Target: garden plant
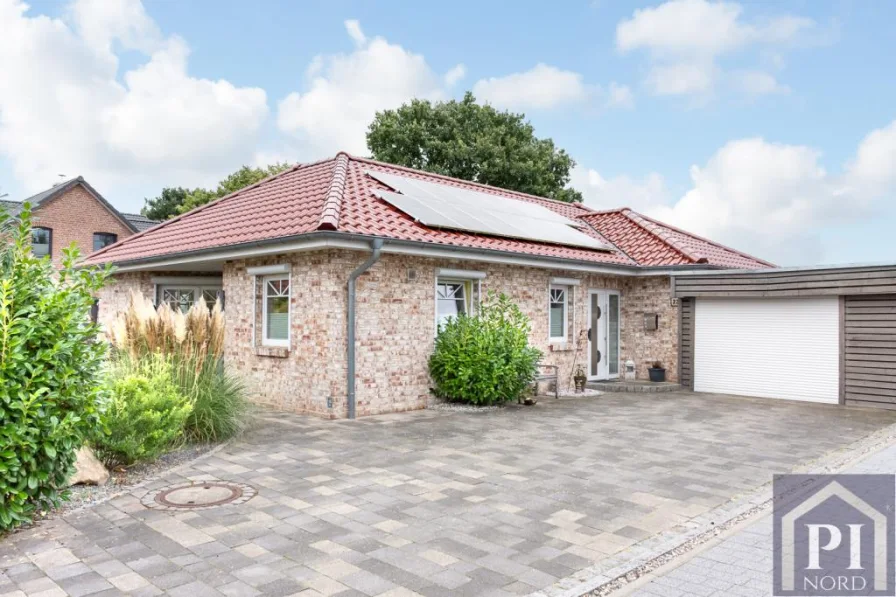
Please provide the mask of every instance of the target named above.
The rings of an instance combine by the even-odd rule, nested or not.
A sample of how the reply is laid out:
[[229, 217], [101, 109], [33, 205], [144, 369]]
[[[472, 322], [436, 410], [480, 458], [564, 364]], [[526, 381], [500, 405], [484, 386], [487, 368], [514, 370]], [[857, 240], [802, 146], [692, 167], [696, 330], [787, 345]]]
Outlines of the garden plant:
[[434, 351], [429, 360], [429, 369], [434, 385], [434, 394], [449, 400], [478, 405], [494, 405], [516, 400], [526, 392], [536, 375], [541, 352], [528, 344], [530, 321], [506, 295], [490, 293], [475, 315], [460, 315], [449, 320], [439, 328]]
[[0, 533], [30, 521], [36, 512], [57, 507], [62, 499], [74, 466], [76, 452], [98, 428], [101, 403], [101, 369], [107, 345], [98, 339], [98, 327], [89, 320], [95, 294], [103, 285], [110, 271], [92, 268], [76, 269], [74, 265], [79, 255], [75, 247], [64, 249], [60, 269], [56, 272], [49, 257], [36, 258], [31, 251], [31, 208], [27, 202], [15, 220], [0, 212], [0, 377]]

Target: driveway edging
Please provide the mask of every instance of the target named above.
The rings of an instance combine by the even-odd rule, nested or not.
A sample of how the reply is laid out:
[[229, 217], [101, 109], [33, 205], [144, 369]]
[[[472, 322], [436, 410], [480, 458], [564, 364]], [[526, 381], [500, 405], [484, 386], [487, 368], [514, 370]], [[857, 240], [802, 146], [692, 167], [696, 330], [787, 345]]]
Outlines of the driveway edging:
[[[581, 597], [585, 595], [605, 596], [679, 557], [695, 549], [733, 527], [765, 513], [772, 506], [772, 485], [768, 483], [738, 498], [732, 500], [708, 512], [632, 546], [619, 555], [610, 557], [595, 565], [557, 582], [551, 587], [530, 593], [528, 597]], [[846, 447], [794, 468], [788, 472], [810, 474], [828, 474], [842, 470], [854, 462], [882, 449], [896, 440], [896, 424], [892, 424]]]

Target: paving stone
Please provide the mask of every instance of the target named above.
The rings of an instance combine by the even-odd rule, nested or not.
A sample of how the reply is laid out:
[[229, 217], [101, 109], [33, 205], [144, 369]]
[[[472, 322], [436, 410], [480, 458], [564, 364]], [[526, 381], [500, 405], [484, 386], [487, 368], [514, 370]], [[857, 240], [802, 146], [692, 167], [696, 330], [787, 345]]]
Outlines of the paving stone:
[[[616, 553], [637, 557], [640, 540], [694, 518], [768, 481], [769, 475], [820, 457], [896, 421], [896, 413], [830, 408], [814, 404], [671, 392], [660, 397], [632, 394], [540, 402], [536, 408], [509, 408], [479, 413], [419, 412], [338, 422], [264, 411], [249, 432], [216, 453], [106, 503], [42, 523], [0, 541], [0, 593], [19, 591], [29, 581], [34, 592], [54, 590], [46, 578], [63, 588], [144, 595], [208, 590], [229, 596], [292, 592], [308, 595], [363, 595], [402, 589], [421, 595], [512, 595], [528, 587], [539, 591]], [[145, 492], [176, 483], [222, 478], [255, 486], [259, 493], [245, 504], [192, 512], [149, 511], [139, 503]], [[770, 562], [755, 555], [763, 549], [759, 533], [706, 561], [743, 590], [757, 589], [753, 579], [767, 572]], [[699, 573], [688, 580], [718, 591], [720, 584]]]

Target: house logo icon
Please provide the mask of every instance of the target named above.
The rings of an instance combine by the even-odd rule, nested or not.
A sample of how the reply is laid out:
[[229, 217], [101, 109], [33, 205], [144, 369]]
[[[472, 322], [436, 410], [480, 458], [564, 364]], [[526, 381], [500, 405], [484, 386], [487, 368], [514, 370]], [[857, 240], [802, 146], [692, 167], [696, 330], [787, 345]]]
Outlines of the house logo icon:
[[774, 595], [833, 596], [837, 595], [894, 596], [894, 503], [896, 496], [896, 475], [776, 475], [774, 481]]

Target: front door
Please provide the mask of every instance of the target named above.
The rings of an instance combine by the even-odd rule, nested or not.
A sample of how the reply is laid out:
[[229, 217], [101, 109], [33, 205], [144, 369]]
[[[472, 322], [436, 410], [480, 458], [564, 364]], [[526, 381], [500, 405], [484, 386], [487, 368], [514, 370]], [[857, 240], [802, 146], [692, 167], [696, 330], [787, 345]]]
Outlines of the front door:
[[588, 343], [589, 367], [588, 375], [589, 379], [600, 380], [619, 378], [620, 313], [620, 296], [618, 291], [608, 290], [589, 290]]

